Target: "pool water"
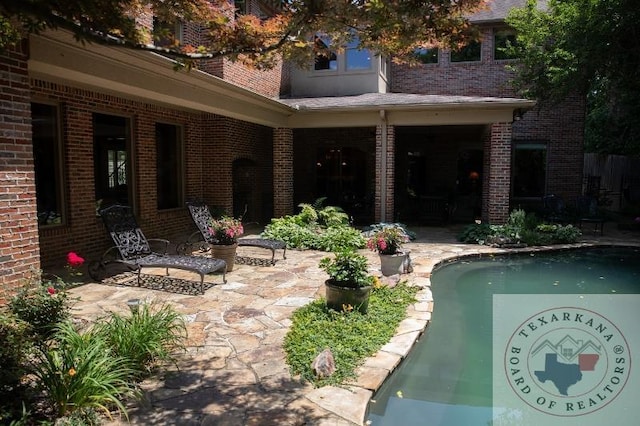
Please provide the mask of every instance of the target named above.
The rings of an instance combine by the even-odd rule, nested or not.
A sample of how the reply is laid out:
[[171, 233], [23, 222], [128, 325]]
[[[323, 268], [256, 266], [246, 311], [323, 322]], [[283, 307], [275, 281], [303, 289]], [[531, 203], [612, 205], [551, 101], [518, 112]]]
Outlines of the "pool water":
[[[493, 296], [501, 294], [583, 295], [594, 294], [640, 294], [640, 249], [609, 247], [490, 257], [468, 260], [460, 260], [438, 268], [432, 275], [432, 292], [435, 303], [431, 321], [426, 331], [405, 359], [374, 396], [369, 406], [368, 423], [375, 426], [390, 425], [464, 426], [497, 424], [496, 418], [501, 416], [500, 410], [493, 407], [492, 398], [492, 326]], [[640, 322], [640, 309], [635, 314]], [[515, 421], [499, 424], [519, 424]]]

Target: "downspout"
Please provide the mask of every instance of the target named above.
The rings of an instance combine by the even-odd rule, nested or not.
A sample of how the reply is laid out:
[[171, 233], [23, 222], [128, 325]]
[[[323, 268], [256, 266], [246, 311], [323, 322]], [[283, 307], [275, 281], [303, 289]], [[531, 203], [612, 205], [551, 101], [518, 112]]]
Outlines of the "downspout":
[[381, 160], [380, 167], [381, 165], [380, 174], [381, 172], [380, 181], [380, 189], [381, 201], [380, 212], [381, 222], [386, 222], [386, 208], [387, 186], [387, 131], [386, 112], [382, 108], [379, 112], [381, 133]]

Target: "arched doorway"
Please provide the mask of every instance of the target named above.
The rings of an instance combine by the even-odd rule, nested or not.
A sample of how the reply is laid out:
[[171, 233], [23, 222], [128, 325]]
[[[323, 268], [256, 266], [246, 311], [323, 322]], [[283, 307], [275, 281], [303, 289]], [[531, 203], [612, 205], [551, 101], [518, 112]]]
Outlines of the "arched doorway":
[[233, 161], [233, 213], [234, 217], [243, 217], [243, 222], [259, 222], [263, 219], [260, 214], [261, 208], [259, 188], [259, 170], [256, 162], [246, 158], [242, 158]]

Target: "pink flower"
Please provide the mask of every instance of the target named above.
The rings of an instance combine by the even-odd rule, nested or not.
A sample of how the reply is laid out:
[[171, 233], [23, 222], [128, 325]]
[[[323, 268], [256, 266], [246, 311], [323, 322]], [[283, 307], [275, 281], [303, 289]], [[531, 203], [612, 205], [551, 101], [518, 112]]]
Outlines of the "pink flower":
[[55, 288], [51, 287], [49, 287], [48, 286], [47, 291], [50, 295], [54, 295], [56, 292]]
[[77, 267], [81, 266], [84, 262], [85, 260], [74, 252], [69, 252], [67, 255], [67, 263], [72, 267]]

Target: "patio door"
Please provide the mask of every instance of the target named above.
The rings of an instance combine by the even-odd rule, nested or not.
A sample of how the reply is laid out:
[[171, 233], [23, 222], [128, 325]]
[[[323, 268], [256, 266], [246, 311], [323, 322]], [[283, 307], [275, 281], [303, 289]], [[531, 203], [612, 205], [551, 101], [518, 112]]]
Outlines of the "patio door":
[[131, 179], [130, 132], [129, 118], [96, 113], [93, 118], [94, 160], [95, 192], [96, 202], [103, 207], [116, 202], [121, 204], [130, 205], [132, 200], [131, 189]]
[[363, 150], [353, 147], [321, 147], [317, 149], [316, 176], [316, 193], [318, 197], [327, 197], [325, 205], [341, 206], [351, 216], [357, 215], [366, 208], [366, 154]]

